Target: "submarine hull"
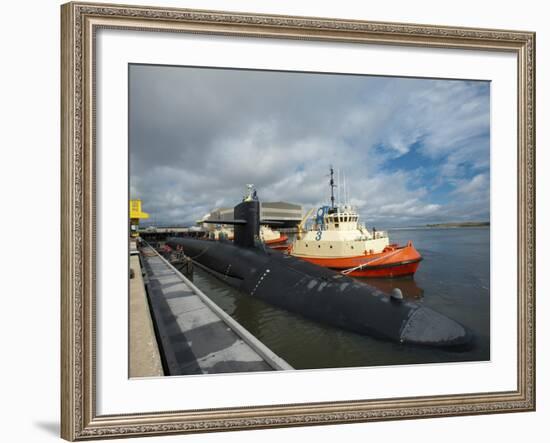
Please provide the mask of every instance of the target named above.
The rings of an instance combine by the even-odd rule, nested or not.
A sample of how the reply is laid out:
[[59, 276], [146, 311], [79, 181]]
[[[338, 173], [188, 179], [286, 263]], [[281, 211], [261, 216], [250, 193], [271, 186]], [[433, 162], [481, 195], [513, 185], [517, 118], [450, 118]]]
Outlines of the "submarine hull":
[[406, 300], [396, 299], [370, 285], [360, 282], [329, 269], [323, 268], [269, 248], [237, 246], [231, 243], [205, 241], [187, 238], [171, 238], [167, 243], [172, 249], [181, 250], [194, 261], [205, 267], [222, 280], [251, 297], [257, 297], [271, 304], [320, 322], [358, 333], [399, 342], [425, 346], [452, 347], [468, 345], [472, 338], [471, 333], [459, 323], [431, 309]]

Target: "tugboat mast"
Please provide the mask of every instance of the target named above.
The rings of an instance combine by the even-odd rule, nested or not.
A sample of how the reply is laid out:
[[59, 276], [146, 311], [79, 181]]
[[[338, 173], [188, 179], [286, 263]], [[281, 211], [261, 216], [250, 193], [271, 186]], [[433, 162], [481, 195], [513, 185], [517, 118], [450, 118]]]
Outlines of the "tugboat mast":
[[330, 177], [331, 197], [331, 209], [335, 209], [334, 186], [335, 188], [334, 179], [334, 170], [332, 166], [330, 168]]

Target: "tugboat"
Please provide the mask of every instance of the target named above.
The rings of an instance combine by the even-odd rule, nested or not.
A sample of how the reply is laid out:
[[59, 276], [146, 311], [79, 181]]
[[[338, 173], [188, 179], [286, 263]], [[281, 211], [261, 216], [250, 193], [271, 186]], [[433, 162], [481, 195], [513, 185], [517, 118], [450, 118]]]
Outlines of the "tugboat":
[[370, 231], [359, 223], [359, 216], [353, 207], [346, 204], [341, 207], [335, 205], [334, 190], [334, 171], [331, 166], [330, 173], [331, 199], [331, 206], [322, 206], [317, 213], [316, 222], [311, 230], [307, 231], [300, 239], [296, 239], [289, 249], [289, 253], [293, 256], [324, 267], [339, 271], [343, 274], [358, 277], [368, 277], [389, 278], [415, 275], [422, 257], [410, 241], [404, 246], [391, 243], [387, 232], [373, 229]]
[[268, 225], [261, 225], [260, 228], [260, 240], [266, 245], [273, 248], [278, 249], [288, 240], [288, 236], [285, 235], [276, 230], [271, 229]]
[[[288, 237], [276, 230], [271, 229], [269, 226], [262, 225], [260, 228], [260, 240], [267, 246], [278, 249], [288, 240]], [[220, 226], [208, 232], [208, 239], [213, 240], [227, 240], [232, 241], [234, 238], [234, 232], [232, 228], [228, 228], [224, 226]], [[283, 248], [287, 248], [286, 244]]]

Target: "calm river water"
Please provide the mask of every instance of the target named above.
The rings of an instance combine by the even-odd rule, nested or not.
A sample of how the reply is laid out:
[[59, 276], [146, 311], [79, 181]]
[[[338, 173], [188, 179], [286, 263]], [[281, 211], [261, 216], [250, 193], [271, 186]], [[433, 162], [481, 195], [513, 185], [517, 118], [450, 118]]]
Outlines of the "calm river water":
[[364, 281], [388, 292], [395, 287], [400, 288], [406, 297], [439, 311], [469, 327], [475, 334], [475, 345], [469, 351], [455, 352], [406, 346], [352, 333], [311, 321], [300, 316], [270, 305], [256, 298], [249, 297], [230, 287], [199, 268], [195, 267], [194, 283], [213, 299], [217, 304], [259, 339], [296, 369], [303, 369], [446, 362], [490, 360], [490, 228], [420, 228], [389, 231], [391, 242], [403, 244], [411, 240], [424, 258], [414, 278], [390, 279], [368, 279]]

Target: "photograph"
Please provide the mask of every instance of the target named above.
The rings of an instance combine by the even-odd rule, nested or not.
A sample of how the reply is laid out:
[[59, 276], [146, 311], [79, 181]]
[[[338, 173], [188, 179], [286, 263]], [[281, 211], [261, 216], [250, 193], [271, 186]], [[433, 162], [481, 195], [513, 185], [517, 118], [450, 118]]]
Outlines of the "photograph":
[[435, 78], [132, 63], [128, 64], [128, 175], [129, 327], [128, 374], [130, 378], [299, 370], [320, 370], [382, 366], [491, 361], [491, 81], [472, 78]]

